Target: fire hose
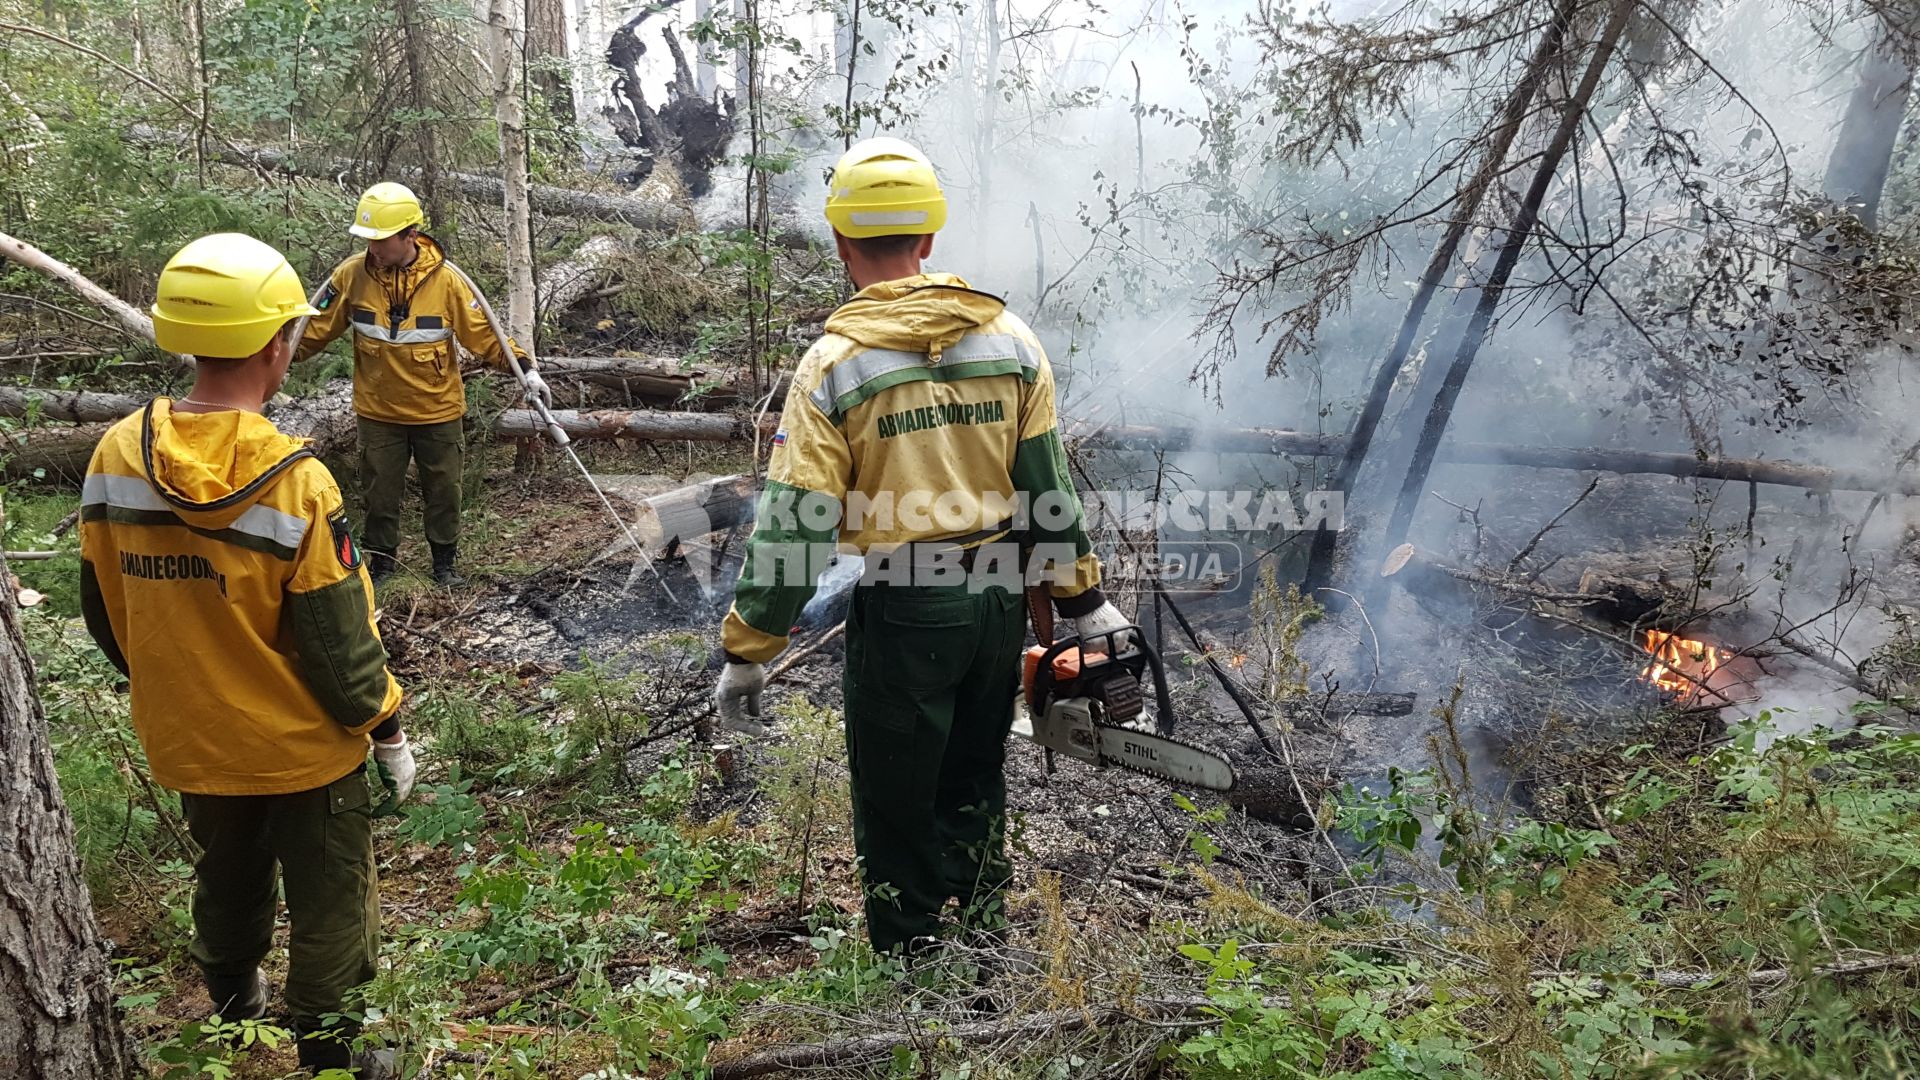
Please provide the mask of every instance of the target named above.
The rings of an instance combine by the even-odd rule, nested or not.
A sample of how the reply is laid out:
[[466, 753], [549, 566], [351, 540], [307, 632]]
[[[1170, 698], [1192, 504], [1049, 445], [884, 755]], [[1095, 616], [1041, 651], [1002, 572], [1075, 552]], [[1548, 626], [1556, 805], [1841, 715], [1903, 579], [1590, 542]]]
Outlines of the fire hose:
[[668, 598], [678, 606], [680, 602], [664, 579], [625, 519], [618, 514], [608, 497], [579, 457], [569, 436], [552, 413], [544, 397], [534, 391], [518, 358], [501, 335], [501, 344], [511, 370], [521, 387], [525, 400], [537, 415], [548, 436], [571, 460], [594, 493], [610, 518], [614, 521], [631, 545], [646, 571], [652, 574]]
[[[666, 582], [624, 518], [619, 515], [603, 490], [578, 456], [570, 438], [553, 415], [545, 398], [534, 391], [506, 333], [502, 332], [500, 324], [484, 294], [469, 281], [469, 287], [495, 337], [509, 368], [522, 389], [523, 396], [544, 426], [548, 435], [573, 463], [597, 497], [602, 506], [628, 540], [645, 570], [653, 575], [668, 598], [677, 606], [681, 603]], [[631, 577], [621, 590], [624, 596], [632, 581]]]

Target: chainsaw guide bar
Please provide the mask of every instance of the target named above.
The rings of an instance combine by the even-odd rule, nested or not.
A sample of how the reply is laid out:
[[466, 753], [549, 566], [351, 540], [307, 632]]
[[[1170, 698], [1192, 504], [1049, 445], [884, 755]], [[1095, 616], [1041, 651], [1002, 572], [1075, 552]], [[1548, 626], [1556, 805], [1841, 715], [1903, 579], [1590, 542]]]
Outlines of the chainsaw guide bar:
[[[1215, 791], [1229, 791], [1236, 782], [1231, 764], [1217, 753], [1172, 737], [1173, 717], [1164, 672], [1158, 656], [1145, 643], [1137, 627], [1125, 627], [1084, 642], [1074, 638], [1029, 648], [1023, 666], [1023, 691], [1015, 701], [1014, 733], [1043, 746], [1051, 754], [1058, 753], [1099, 767], [1115, 766], [1160, 780]], [[1153, 723], [1147, 723], [1144, 689], [1150, 684], [1158, 710]]]

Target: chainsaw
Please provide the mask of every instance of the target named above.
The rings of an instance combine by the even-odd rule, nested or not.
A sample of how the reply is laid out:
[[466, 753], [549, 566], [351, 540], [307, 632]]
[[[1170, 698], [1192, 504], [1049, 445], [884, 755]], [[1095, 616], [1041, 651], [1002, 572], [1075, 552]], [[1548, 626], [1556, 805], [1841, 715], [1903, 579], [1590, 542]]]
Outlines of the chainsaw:
[[[1137, 627], [1125, 627], [1085, 640], [1073, 638], [1030, 646], [1023, 659], [1023, 687], [1013, 731], [1046, 749], [1050, 772], [1055, 752], [1099, 767], [1114, 765], [1178, 784], [1219, 791], [1232, 789], [1235, 779], [1231, 764], [1219, 755], [1170, 737], [1174, 718], [1162, 663]], [[1150, 675], [1156, 709], [1150, 720], [1141, 687]], [[1121, 649], [1121, 635], [1130, 635]]]

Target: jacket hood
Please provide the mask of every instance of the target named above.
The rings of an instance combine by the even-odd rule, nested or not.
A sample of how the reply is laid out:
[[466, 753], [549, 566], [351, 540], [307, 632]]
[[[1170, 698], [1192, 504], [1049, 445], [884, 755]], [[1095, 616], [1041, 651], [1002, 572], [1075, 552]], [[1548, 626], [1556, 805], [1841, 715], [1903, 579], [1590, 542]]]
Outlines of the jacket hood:
[[365, 264], [366, 271], [379, 279], [396, 280], [402, 285], [412, 287], [446, 263], [446, 255], [436, 240], [422, 233], [415, 236], [418, 255], [413, 263], [397, 270], [378, 267], [369, 258]]
[[924, 353], [935, 363], [944, 351], [969, 332], [998, 318], [1006, 308], [1003, 299], [973, 289], [958, 275], [941, 273], [922, 275], [873, 284], [835, 311], [825, 323], [825, 329], [869, 348]]
[[294, 462], [313, 455], [305, 440], [285, 435], [262, 415], [238, 410], [196, 413], [174, 411], [171, 399], [158, 398], [149, 404], [141, 419], [141, 454], [146, 479], [185, 523], [204, 528], [225, 528], [251, 508]]

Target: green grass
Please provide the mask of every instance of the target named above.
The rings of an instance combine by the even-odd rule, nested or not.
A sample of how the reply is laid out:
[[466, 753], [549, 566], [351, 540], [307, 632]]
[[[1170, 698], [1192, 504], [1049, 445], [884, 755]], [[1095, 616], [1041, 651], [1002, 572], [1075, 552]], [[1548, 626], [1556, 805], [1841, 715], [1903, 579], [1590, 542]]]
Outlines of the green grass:
[[15, 488], [5, 491], [4, 504], [6, 517], [3, 537], [5, 550], [54, 550], [62, 553], [59, 557], [47, 560], [9, 562], [9, 568], [22, 584], [43, 594], [48, 609], [63, 615], [79, 615], [80, 536], [77, 526], [56, 540], [50, 534], [63, 518], [78, 508], [79, 501], [77, 492]]

